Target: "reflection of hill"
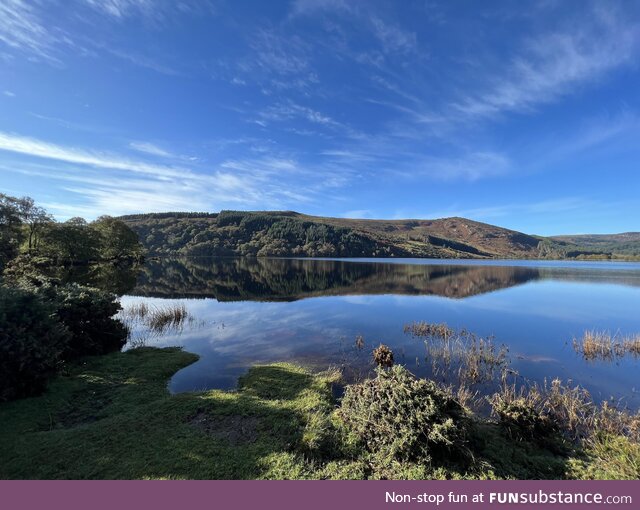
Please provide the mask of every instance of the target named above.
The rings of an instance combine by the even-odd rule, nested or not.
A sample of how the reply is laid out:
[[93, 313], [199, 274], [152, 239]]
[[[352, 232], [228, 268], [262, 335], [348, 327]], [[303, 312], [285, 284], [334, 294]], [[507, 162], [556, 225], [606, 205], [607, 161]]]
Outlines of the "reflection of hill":
[[259, 301], [285, 301], [325, 295], [365, 295], [370, 294], [433, 295], [455, 298], [461, 298], [484, 293], [520, 284], [539, 277], [539, 269], [520, 267], [424, 265], [354, 262], [331, 260], [295, 260], [255, 258], [221, 259], [196, 258], [190, 259], [149, 260], [141, 270], [136, 285], [130, 294], [160, 297], [180, 297], [199, 298], [212, 297], [220, 301], [254, 300]]
[[617, 269], [607, 268], [606, 270], [585, 268], [580, 269], [555, 267], [557, 268], [543, 268], [539, 269], [541, 278], [545, 279], [575, 283], [597, 283], [632, 286], [636, 287], [640, 285], [640, 272], [628, 269]]

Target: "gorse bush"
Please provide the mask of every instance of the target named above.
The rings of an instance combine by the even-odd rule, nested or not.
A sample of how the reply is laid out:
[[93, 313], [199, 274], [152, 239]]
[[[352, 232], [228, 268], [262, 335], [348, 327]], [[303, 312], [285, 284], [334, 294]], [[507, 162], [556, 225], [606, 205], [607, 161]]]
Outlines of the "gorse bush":
[[467, 426], [466, 412], [457, 401], [432, 381], [416, 378], [402, 366], [395, 366], [387, 370], [378, 369], [376, 377], [361, 383], [347, 386], [341, 407], [337, 412], [338, 417], [349, 433], [353, 434], [371, 454], [383, 461], [398, 460], [416, 460], [423, 461], [440, 460], [455, 451], [462, 452]]
[[56, 320], [54, 306], [42, 300], [40, 296], [28, 291], [0, 286], [0, 401], [32, 395], [43, 390], [49, 377], [55, 372], [56, 366], [69, 340], [70, 334], [62, 324]]

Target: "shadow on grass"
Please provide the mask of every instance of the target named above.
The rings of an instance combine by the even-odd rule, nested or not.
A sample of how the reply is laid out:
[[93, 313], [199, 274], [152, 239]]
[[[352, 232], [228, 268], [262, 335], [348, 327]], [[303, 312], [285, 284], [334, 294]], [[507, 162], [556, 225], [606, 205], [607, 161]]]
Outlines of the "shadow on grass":
[[45, 395], [0, 405], [0, 478], [50, 478], [73, 479], [98, 478], [181, 478], [200, 479], [282, 477], [300, 477], [304, 475], [294, 453], [302, 438], [308, 411], [330, 403], [330, 391], [325, 395], [313, 388], [314, 378], [300, 369], [285, 364], [253, 368], [243, 379], [241, 389], [236, 392], [213, 391], [170, 396], [166, 389], [167, 378], [178, 369], [195, 361], [196, 356], [174, 349], [141, 349], [87, 360], [83, 365], [72, 368], [70, 376], [57, 378]]
[[167, 381], [173, 373], [195, 361], [197, 356], [173, 348], [165, 349], [141, 348], [132, 351], [88, 359], [69, 369], [68, 375], [58, 377], [43, 396], [0, 404], [0, 479], [107, 479], [174, 478], [197, 479], [322, 478], [364, 478], [368, 477], [411, 478], [453, 477], [562, 478], [567, 471], [567, 457], [532, 444], [509, 439], [497, 425], [479, 421], [470, 435], [468, 445], [473, 454], [473, 461], [444, 459], [431, 465], [414, 464], [374, 466], [361, 447], [341, 445], [329, 418], [336, 405], [331, 397], [332, 376], [313, 375], [288, 363], [253, 367], [240, 381], [238, 391], [214, 391], [168, 395]]

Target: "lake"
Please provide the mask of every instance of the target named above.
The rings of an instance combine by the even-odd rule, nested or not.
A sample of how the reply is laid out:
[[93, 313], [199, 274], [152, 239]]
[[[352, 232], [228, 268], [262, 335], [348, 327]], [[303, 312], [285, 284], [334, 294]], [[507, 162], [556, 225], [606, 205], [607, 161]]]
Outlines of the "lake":
[[510, 372], [518, 381], [544, 383], [556, 378], [586, 387], [598, 401], [613, 398], [633, 408], [640, 407], [640, 358], [629, 356], [606, 360], [587, 360], [573, 348], [573, 341], [589, 329], [620, 335], [640, 333], [640, 264], [619, 262], [477, 261], [406, 259], [231, 259], [199, 258], [148, 260], [140, 270], [113, 270], [76, 275], [72, 278], [106, 286], [123, 295], [121, 300], [125, 310], [144, 302], [153, 309], [177, 304], [184, 305], [190, 319], [181, 326], [150, 335], [142, 326], [134, 324], [130, 345], [180, 346], [201, 356], [198, 362], [178, 372], [169, 383], [171, 392], [236, 387], [238, 377], [254, 364], [288, 360], [319, 370], [339, 365], [352, 380], [363, 377], [372, 370], [371, 351], [382, 342], [392, 349], [396, 361], [406, 365], [415, 375], [451, 380], [457, 365], [435, 368], [438, 354], [428, 349], [424, 340], [403, 332], [404, 325], [417, 321], [446, 324], [451, 328], [469, 330], [498, 348], [504, 345]]

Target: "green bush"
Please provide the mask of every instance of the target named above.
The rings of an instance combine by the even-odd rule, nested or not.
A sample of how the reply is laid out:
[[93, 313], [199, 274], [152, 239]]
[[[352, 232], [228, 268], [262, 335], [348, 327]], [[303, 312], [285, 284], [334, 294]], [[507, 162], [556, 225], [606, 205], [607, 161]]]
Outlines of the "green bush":
[[385, 461], [396, 460], [418, 460], [423, 461], [440, 460], [455, 451], [462, 452], [467, 426], [467, 421], [463, 407], [453, 398], [431, 381], [416, 378], [402, 366], [395, 366], [387, 370], [378, 369], [376, 378], [347, 387], [338, 416], [348, 431], [357, 437], [371, 454]]
[[76, 284], [70, 284], [63, 286], [50, 288], [45, 291], [50, 295], [56, 309], [57, 317], [70, 333], [69, 341], [62, 355], [63, 359], [68, 360], [89, 355], [100, 355], [119, 350], [123, 347], [126, 342], [128, 331], [122, 322], [113, 316], [122, 308], [114, 295], [97, 289]]
[[56, 366], [69, 339], [69, 332], [56, 320], [54, 307], [32, 292], [0, 286], [0, 401], [33, 395], [43, 390], [49, 377], [55, 372]]

